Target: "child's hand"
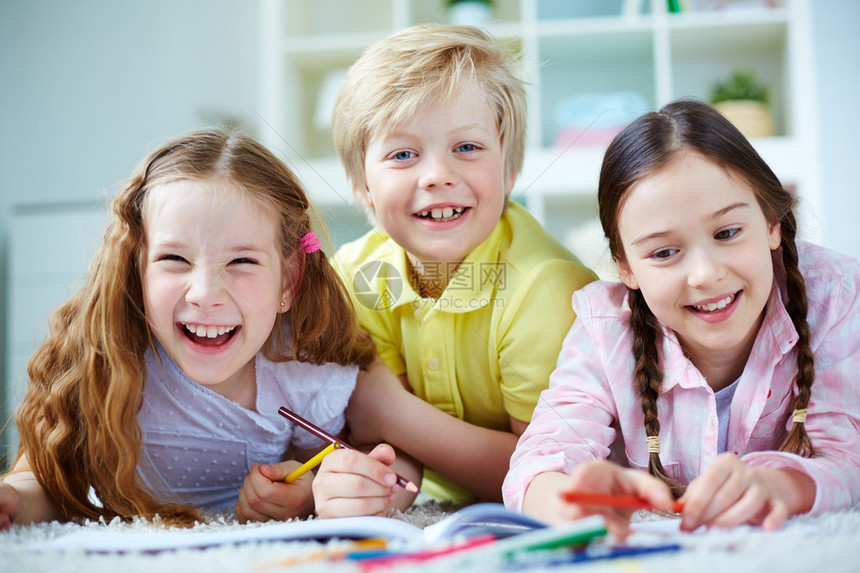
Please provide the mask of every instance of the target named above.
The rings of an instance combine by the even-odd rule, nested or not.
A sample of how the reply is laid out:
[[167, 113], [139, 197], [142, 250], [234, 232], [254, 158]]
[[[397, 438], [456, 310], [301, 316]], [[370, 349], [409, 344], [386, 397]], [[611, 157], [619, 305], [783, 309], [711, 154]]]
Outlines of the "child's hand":
[[21, 496], [17, 489], [8, 484], [0, 481], [0, 531], [9, 529], [18, 515], [21, 507]]
[[632, 509], [564, 502], [562, 494], [568, 491], [574, 491], [591, 493], [632, 495], [641, 498], [656, 508], [670, 510], [673, 500], [669, 488], [660, 480], [642, 471], [624, 468], [607, 460], [599, 460], [578, 465], [571, 476], [556, 472], [551, 472], [538, 475], [529, 486], [524, 501], [524, 511], [553, 524], [563, 523], [595, 514], [605, 517], [609, 532], [619, 540], [625, 539], [630, 533], [629, 525], [630, 517], [636, 510]]
[[368, 454], [355, 450], [341, 449], [330, 454], [324, 459], [312, 486], [317, 513], [321, 518], [342, 517], [364, 515], [386, 515], [393, 505], [396, 495], [396, 473], [389, 467], [395, 460], [394, 448], [386, 444], [379, 444]]
[[302, 464], [295, 461], [288, 461], [275, 464], [265, 465], [254, 463], [240, 490], [238, 500], [235, 507], [237, 517], [242, 524], [251, 521], [283, 520], [310, 514], [313, 509], [313, 502], [311, 486], [313, 478], [312, 472], [308, 472], [291, 484], [283, 481], [286, 476]]
[[742, 524], [761, 525], [767, 531], [777, 530], [790, 515], [806, 512], [812, 507], [815, 497], [815, 485], [811, 478], [795, 470], [750, 466], [731, 453], [719, 454], [699, 477], [692, 481], [680, 501], [685, 503], [681, 528], [690, 531], [702, 526], [727, 528]]

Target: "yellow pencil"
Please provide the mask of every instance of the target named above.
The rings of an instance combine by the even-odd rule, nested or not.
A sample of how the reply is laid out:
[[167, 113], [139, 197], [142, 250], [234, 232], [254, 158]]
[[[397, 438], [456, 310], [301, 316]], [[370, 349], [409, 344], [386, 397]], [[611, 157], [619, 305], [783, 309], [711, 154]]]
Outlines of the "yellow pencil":
[[340, 447], [340, 443], [332, 443], [322, 450], [298, 468], [289, 474], [284, 480], [286, 483], [292, 483], [298, 479], [303, 475], [321, 463], [324, 457], [336, 449]]

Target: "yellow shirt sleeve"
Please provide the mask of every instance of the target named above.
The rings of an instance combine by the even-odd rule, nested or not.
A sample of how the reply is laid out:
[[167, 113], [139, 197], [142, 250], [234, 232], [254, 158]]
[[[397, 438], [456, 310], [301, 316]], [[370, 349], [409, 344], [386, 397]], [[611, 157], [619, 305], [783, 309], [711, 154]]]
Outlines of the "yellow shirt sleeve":
[[595, 275], [586, 267], [567, 261], [551, 261], [530, 276], [506, 311], [505, 322], [501, 325], [498, 346], [500, 359], [501, 387], [506, 411], [514, 418], [528, 422], [541, 392], [548, 386], [550, 375], [555, 368], [563, 340], [573, 323], [575, 316], [571, 305], [572, 293], [595, 279]]

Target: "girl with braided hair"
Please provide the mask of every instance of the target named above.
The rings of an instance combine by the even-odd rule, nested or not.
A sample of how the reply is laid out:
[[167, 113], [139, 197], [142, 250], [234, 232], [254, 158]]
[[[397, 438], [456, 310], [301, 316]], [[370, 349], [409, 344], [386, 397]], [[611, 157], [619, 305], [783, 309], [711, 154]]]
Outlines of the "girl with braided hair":
[[344, 411], [358, 378], [376, 356], [371, 340], [359, 331], [351, 302], [312, 229], [313, 211], [298, 179], [275, 155], [247, 135], [204, 129], [170, 139], [144, 159], [113, 203], [111, 220], [83, 287], [53, 313], [48, 336], [28, 362], [29, 390], [15, 416], [22, 443], [13, 470], [0, 481], [0, 527], [54, 519], [160, 517], [165, 524], [191, 525], [200, 518], [198, 509], [234, 508], [242, 522], [308, 515], [314, 508], [311, 473], [287, 484], [282, 479], [327, 444], [279, 416], [278, 407], [283, 404], [335, 435], [344, 429]]
[[601, 170], [598, 195], [601, 222], [622, 283], [594, 282], [573, 295], [577, 318], [563, 345], [556, 368], [515, 451], [503, 489], [506, 504], [556, 523], [601, 512], [615, 535], [626, 536], [632, 510], [565, 502], [565, 491], [636, 495], [655, 508], [669, 510], [675, 497], [682, 501], [681, 527], [688, 531], [703, 525], [725, 527], [748, 523], [776, 529], [792, 514], [825, 512], [853, 506], [860, 498], [860, 387], [853, 378], [860, 369], [860, 268], [857, 261], [798, 239], [793, 197], [740, 132], [712, 108], [694, 100], [673, 102], [632, 122], [608, 147]]

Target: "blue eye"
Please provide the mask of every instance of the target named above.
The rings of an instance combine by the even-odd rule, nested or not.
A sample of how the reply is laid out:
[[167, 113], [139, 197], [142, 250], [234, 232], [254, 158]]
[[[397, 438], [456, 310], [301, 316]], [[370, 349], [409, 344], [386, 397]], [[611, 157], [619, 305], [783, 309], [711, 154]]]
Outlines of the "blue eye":
[[396, 160], [400, 161], [405, 160], [412, 158], [415, 154], [410, 151], [402, 150], [404, 151], [399, 151], [395, 153], [392, 157]]
[[473, 151], [478, 149], [478, 148], [475, 144], [471, 143], [466, 143], [459, 146], [457, 147], [458, 151], [468, 152]]
[[230, 264], [251, 264], [255, 265], [259, 263], [255, 259], [249, 258], [238, 258], [231, 261]]
[[741, 228], [731, 228], [729, 229], [721, 230], [715, 234], [715, 239], [720, 240], [728, 240], [738, 236], [741, 232]]

